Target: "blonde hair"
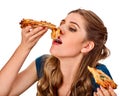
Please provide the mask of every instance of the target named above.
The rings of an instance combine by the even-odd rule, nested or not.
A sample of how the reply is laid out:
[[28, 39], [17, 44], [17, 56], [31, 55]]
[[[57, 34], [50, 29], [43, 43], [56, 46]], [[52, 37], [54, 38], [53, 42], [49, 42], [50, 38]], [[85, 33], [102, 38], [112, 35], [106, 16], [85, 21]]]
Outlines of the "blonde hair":
[[[75, 77], [71, 87], [71, 91], [70, 96], [91, 96], [93, 89], [92, 91], [91, 77], [90, 73], [87, 69], [87, 67], [88, 65], [94, 67], [96, 67], [98, 63], [99, 60], [104, 59], [109, 56], [110, 52], [108, 48], [105, 45], [105, 44], [107, 40], [107, 30], [102, 21], [96, 14], [89, 10], [82, 9], [78, 9], [70, 12], [69, 14], [73, 13], [77, 13], [81, 15], [85, 20], [86, 21], [85, 25], [85, 29], [87, 33], [87, 40], [92, 40], [95, 44], [94, 48], [89, 53], [84, 56], [80, 65], [77, 71], [77, 73]], [[40, 96], [58, 96], [58, 90], [62, 83], [63, 76], [62, 75], [60, 68], [60, 64], [59, 60], [55, 57], [54, 56], [50, 56], [46, 61], [45, 63], [43, 76], [38, 82], [38, 87], [37, 85], [38, 91], [37, 95]]]

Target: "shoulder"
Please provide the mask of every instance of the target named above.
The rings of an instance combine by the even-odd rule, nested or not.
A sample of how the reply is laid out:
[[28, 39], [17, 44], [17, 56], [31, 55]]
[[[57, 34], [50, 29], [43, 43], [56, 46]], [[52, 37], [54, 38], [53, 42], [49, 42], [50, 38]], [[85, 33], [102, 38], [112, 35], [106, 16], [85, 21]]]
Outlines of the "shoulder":
[[36, 64], [44, 62], [50, 55], [46, 54], [45, 54], [43, 55], [42, 55], [36, 58], [35, 63], [36, 61]]
[[46, 60], [50, 55], [46, 54], [45, 54], [43, 55], [42, 55], [36, 58], [35, 61], [37, 73], [38, 79], [42, 76], [42, 72], [43, 70], [44, 64]]

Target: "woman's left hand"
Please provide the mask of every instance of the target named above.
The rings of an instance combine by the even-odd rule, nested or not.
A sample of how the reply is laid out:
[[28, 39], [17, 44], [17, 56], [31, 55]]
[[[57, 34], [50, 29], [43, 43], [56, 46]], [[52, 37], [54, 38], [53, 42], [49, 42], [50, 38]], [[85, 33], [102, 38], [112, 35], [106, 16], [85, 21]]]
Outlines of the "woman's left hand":
[[101, 88], [97, 88], [97, 92], [96, 93], [95, 91], [93, 96], [117, 96], [117, 95], [112, 88], [113, 87], [108, 86], [110, 87], [107, 89], [106, 89], [101, 86], [99, 87]]

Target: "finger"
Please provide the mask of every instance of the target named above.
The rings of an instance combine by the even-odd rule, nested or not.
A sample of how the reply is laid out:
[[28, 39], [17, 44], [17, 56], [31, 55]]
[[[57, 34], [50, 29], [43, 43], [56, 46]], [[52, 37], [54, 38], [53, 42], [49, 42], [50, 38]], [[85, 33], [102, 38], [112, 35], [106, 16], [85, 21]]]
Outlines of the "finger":
[[35, 33], [33, 37], [36, 38], [37, 37], [41, 37], [43, 35], [47, 32], [47, 28], [43, 28], [45, 29], [39, 30], [36, 34]]
[[102, 92], [104, 95], [105, 96], [111, 96], [108, 90], [104, 88], [101, 86], [100, 87], [100, 88]]
[[95, 93], [94, 91], [93, 96], [98, 96], [96, 92]]
[[109, 90], [108, 88], [110, 94], [112, 95], [110, 96], [117, 96], [117, 94], [116, 94], [111, 86], [109, 86]]
[[30, 34], [33, 35], [34, 35], [40, 32], [41, 34], [47, 31], [43, 31], [41, 30], [46, 30], [48, 28], [44, 27], [38, 27], [36, 28], [32, 30], [31, 30]]
[[[101, 89], [99, 88], [97, 88], [97, 95], [100, 96], [104, 96], [104, 95]], [[106, 96], [106, 95], [105, 94], [105, 96]]]
[[29, 31], [33, 28], [30, 26], [28, 26], [24, 28], [23, 27], [22, 32], [27, 32], [25, 33], [29, 32], [31, 32]]
[[40, 31], [32, 36], [31, 37], [31, 41], [35, 41], [39, 39], [40, 37], [44, 35], [47, 30], [48, 29], [42, 29], [44, 30]]
[[39, 40], [41, 36], [39, 36], [31, 40], [31, 45], [34, 46]]

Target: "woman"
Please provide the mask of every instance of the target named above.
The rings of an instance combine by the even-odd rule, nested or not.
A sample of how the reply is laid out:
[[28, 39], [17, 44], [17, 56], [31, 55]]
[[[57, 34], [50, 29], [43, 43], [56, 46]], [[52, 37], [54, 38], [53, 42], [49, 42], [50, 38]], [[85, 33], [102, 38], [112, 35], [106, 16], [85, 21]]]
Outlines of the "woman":
[[[13, 85], [9, 94], [9, 96], [15, 96], [19, 95], [32, 85], [34, 83], [38, 80], [37, 89], [37, 95], [40, 96], [93, 96], [116, 96], [116, 94], [112, 88], [106, 89], [100, 86], [100, 87], [95, 83], [90, 73], [87, 69], [87, 66], [90, 66], [95, 67], [102, 70], [108, 74], [110, 77], [110, 74], [105, 65], [99, 63], [99, 60], [104, 59], [108, 56], [109, 56], [109, 51], [106, 47], [105, 44], [107, 40], [107, 30], [102, 21], [96, 14], [89, 10], [79, 9], [71, 11], [68, 15], [67, 15], [65, 19], [62, 20], [59, 27], [61, 31], [61, 35], [60, 36], [57, 40], [53, 40], [50, 50], [51, 55], [44, 55], [38, 58], [30, 64], [30, 66], [22, 72], [17, 75], [14, 81]], [[40, 28], [36, 28], [31, 30], [31, 27], [26, 27], [26, 28], [22, 30], [23, 36], [24, 37], [21, 44], [19, 45], [23, 47], [19, 50], [25, 49], [25, 53], [24, 54], [28, 52], [29, 53], [32, 48], [36, 43], [41, 36], [41, 31], [43, 34], [48, 30], [41, 27]], [[30, 40], [33, 41], [30, 39], [28, 39], [32, 36], [34, 37], [38, 35], [38, 38], [33, 38], [32, 39], [36, 39], [34, 43], [32, 42], [31, 41], [32, 46], [25, 43]], [[20, 65], [22, 66], [23, 63], [21, 61]], [[27, 35], [29, 38], [26, 38]], [[34, 34], [37, 33], [37, 35]]]

